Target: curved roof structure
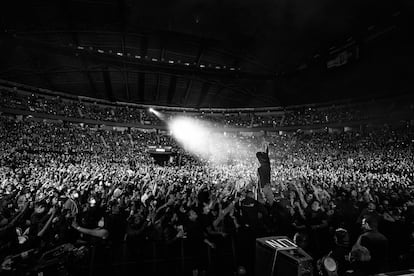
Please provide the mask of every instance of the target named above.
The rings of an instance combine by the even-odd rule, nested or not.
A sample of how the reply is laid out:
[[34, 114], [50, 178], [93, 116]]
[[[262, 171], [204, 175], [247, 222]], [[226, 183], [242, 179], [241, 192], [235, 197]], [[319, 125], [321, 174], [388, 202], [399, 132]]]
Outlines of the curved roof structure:
[[413, 70], [410, 65], [414, 60], [412, 49], [413, 4], [407, 0], [392, 1], [354, 0], [347, 1], [329, 0], [306, 1], [292, 0], [231, 0], [221, 1], [201, 0], [143, 1], [121, 0], [73, 0], [43, 1], [10, 1], [2, 7], [0, 50], [0, 78], [48, 89], [116, 101], [188, 107], [242, 107], [283, 106], [336, 100], [363, 95], [373, 97], [406, 92], [413, 88], [409, 78]]

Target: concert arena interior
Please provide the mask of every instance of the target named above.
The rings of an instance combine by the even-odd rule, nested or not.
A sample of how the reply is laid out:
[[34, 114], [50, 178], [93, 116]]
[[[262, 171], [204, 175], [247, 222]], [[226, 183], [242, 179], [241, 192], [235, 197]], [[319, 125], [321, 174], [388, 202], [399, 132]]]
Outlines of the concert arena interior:
[[58, 0], [16, 0], [0, 2], [0, 276], [69, 276], [140, 275], [171, 276], [319, 276], [414, 275], [414, 2], [409, 0], [321, 0], [311, 1], [289, 0]]

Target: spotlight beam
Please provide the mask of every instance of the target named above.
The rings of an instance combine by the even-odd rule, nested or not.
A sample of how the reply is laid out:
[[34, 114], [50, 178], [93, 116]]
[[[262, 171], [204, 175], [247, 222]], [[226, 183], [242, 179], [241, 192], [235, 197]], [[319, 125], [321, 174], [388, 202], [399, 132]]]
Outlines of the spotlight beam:
[[149, 108], [148, 111], [153, 114], [162, 121], [165, 121], [165, 115], [162, 113], [158, 111], [153, 108]]

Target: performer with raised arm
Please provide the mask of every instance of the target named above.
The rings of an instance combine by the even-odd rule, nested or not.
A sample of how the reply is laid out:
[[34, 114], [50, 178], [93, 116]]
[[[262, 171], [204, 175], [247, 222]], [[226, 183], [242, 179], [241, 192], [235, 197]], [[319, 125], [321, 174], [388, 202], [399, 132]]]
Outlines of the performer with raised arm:
[[264, 142], [264, 150], [265, 151], [261, 152], [260, 151], [256, 153], [256, 156], [260, 164], [260, 166], [258, 169], [258, 182], [256, 198], [258, 198], [259, 193], [260, 194], [264, 201], [264, 198], [262, 194], [264, 190], [262, 189], [266, 187], [270, 188], [270, 175], [271, 169], [270, 165], [269, 152], [269, 144]]

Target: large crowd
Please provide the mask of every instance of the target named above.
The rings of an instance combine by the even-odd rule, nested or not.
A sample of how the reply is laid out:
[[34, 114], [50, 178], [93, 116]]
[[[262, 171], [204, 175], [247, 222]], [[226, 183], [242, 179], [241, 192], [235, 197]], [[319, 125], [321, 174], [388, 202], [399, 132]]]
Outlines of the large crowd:
[[[314, 258], [315, 262], [328, 255], [336, 261], [340, 275], [365, 275], [408, 267], [414, 263], [414, 136], [411, 128], [382, 128], [366, 132], [324, 133], [304, 134], [296, 133], [267, 137], [240, 138], [252, 154], [248, 156], [235, 145], [228, 160], [219, 164], [194, 156], [182, 149], [169, 135], [135, 129], [114, 130], [79, 124], [9, 116], [0, 116], [0, 272], [12, 275], [40, 269], [37, 261], [30, 261], [21, 256], [41, 254], [62, 245], [71, 245], [72, 255], [84, 248], [89, 250], [83, 261], [93, 259], [96, 272], [120, 272], [115, 264], [126, 263], [136, 265], [135, 269], [144, 273], [169, 275], [180, 272], [189, 275], [227, 275], [231, 272], [253, 275], [255, 237], [285, 235], [292, 239]], [[261, 151], [265, 143], [268, 147], [271, 166], [270, 184], [262, 189], [258, 188], [256, 151]], [[172, 145], [176, 155], [171, 161], [162, 165], [156, 164], [147, 150], [148, 145]], [[79, 262], [67, 268], [72, 274], [84, 274], [82, 270], [92, 264]], [[85, 110], [76, 105], [72, 114], [89, 114], [89, 110]], [[366, 233], [375, 235], [377, 242], [372, 243]], [[60, 114], [62, 109], [58, 106], [49, 112]], [[49, 107], [47, 103], [37, 107], [44, 112]], [[9, 108], [21, 104], [8, 101]], [[165, 263], [160, 267], [154, 267], [161, 259]], [[108, 116], [119, 118], [109, 111]]]
[[[192, 117], [208, 120], [213, 124], [217, 126], [245, 128], [268, 128], [333, 124], [349, 122], [364, 121], [387, 117], [387, 115], [401, 113], [414, 114], [414, 99], [409, 96], [375, 102], [332, 104], [333, 105], [310, 107], [306, 106], [291, 108], [284, 110], [237, 111], [204, 111], [200, 112], [196, 110], [190, 111]], [[7, 88], [0, 88], [0, 107], [9, 108], [53, 115], [60, 115], [68, 118], [87, 119], [100, 121], [157, 126], [163, 125], [163, 121], [143, 107], [138, 105], [121, 104], [98, 101], [92, 99], [69, 97], [58, 95], [33, 93], [29, 91]], [[178, 111], [165, 111], [166, 117], [173, 116]]]

